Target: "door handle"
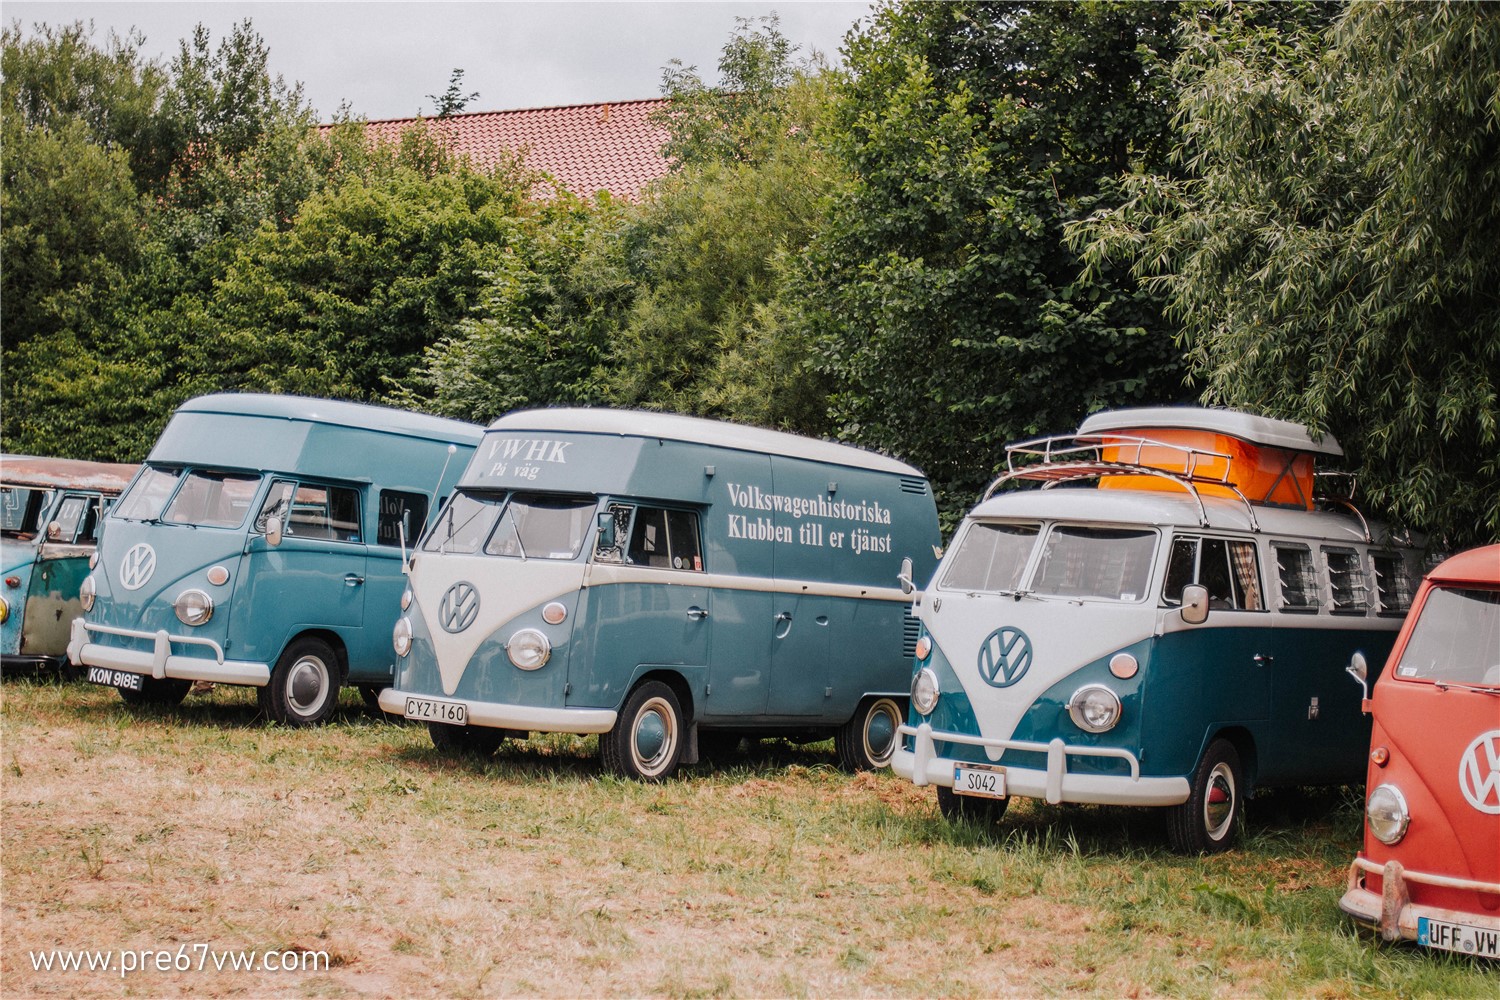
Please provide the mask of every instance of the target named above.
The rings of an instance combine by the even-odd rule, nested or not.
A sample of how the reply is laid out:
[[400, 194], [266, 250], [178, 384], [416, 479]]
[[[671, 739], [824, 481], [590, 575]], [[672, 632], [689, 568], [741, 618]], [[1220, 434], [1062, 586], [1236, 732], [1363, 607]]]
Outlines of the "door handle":
[[776, 639], [785, 638], [789, 633], [793, 617], [791, 612], [787, 611], [779, 612], [775, 617], [774, 621], [778, 627], [775, 634]]
[[789, 622], [794, 618], [790, 612], [783, 611], [777, 614], [774, 620], [778, 622]]
[[352, 573], [345, 575], [344, 580], [345, 587], [357, 587], [365, 582], [365, 578]]
[[1254, 663], [1260, 667], [1267, 667], [1273, 665], [1275, 657], [1273, 655], [1258, 653], [1253, 658]]
[[686, 613], [688, 618], [695, 620], [703, 620], [709, 618], [709, 611], [705, 609], [695, 606], [691, 606]]

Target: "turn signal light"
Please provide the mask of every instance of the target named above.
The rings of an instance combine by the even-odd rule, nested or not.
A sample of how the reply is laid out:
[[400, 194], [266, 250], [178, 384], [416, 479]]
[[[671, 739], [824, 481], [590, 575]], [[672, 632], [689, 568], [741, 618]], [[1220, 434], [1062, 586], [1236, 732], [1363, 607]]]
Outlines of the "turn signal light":
[[1388, 750], [1384, 745], [1373, 749], [1370, 754], [1370, 759], [1378, 766], [1383, 767], [1387, 764], [1390, 755]]

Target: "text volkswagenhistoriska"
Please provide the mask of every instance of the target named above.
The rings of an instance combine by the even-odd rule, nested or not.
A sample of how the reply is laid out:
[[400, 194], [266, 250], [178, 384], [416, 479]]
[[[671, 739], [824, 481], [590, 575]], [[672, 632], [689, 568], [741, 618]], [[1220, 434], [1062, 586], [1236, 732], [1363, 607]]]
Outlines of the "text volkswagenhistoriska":
[[116, 687], [126, 701], [177, 704], [195, 681], [257, 686], [263, 713], [291, 725], [317, 724], [333, 712], [342, 683], [352, 683], [371, 701], [394, 675], [389, 637], [403, 583], [404, 550], [419, 536], [481, 437], [478, 425], [381, 407], [302, 397], [220, 393], [191, 400], [179, 407], [149, 454], [146, 464], [111, 513], [93, 572], [83, 585], [84, 616], [74, 620], [68, 655], [94, 682]]
[[491, 751], [505, 738], [535, 732], [598, 733], [605, 764], [625, 775], [654, 780], [697, 758], [700, 743], [763, 735], [822, 738], [833, 734], [846, 767], [884, 765], [903, 715], [915, 623], [907, 614], [912, 577], [924, 578], [935, 563], [939, 538], [934, 500], [924, 475], [902, 462], [845, 446], [698, 418], [602, 409], [551, 409], [509, 414], [492, 424], [449, 505], [415, 553], [394, 639], [399, 659], [395, 685], [379, 698], [384, 710], [428, 722], [436, 746]]
[[1361, 775], [1369, 729], [1344, 669], [1356, 651], [1381, 662], [1411, 602], [1417, 550], [1368, 523], [1343, 497], [1327, 505], [1314, 496], [1314, 456], [1342, 454], [1332, 438], [1314, 441], [1303, 426], [1226, 410], [1167, 407], [1104, 412], [1088, 418], [1075, 434], [1011, 445], [1007, 468], [965, 520], [917, 607], [923, 630], [917, 645], [910, 715], [891, 765], [897, 773], [937, 788], [939, 806], [949, 816], [999, 817], [1011, 795], [1065, 802], [1167, 807], [1172, 843], [1181, 851], [1219, 851], [1231, 845], [1244, 798], [1255, 785], [1347, 783]]

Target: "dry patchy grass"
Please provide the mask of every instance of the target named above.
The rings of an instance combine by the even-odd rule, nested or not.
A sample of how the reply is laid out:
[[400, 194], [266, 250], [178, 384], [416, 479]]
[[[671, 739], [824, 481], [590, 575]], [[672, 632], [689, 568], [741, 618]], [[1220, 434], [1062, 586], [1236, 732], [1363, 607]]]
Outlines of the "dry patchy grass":
[[[270, 727], [256, 719], [251, 691], [220, 688], [171, 712], [131, 712], [107, 689], [8, 680], [3, 689], [3, 939], [0, 990], [5, 996], [948, 996], [1484, 993], [1496, 980], [1474, 963], [1383, 948], [1354, 936], [1334, 911], [1348, 852], [1317, 821], [1252, 839], [1247, 851], [1215, 859], [1176, 859], [1159, 849], [1160, 830], [1145, 811], [1049, 810], [1018, 803], [999, 834], [944, 824], [929, 793], [885, 774], [841, 775], [827, 749], [764, 744], [722, 771], [700, 766], [661, 786], [622, 782], [600, 774], [589, 741], [554, 736], [507, 747], [490, 760], [440, 758], [422, 728], [377, 719], [347, 696], [337, 724], [313, 731]], [[326, 951], [332, 967], [309, 972], [141, 971], [132, 974], [34, 971], [31, 955], [53, 949], [191, 949], [194, 944], [215, 950]]]

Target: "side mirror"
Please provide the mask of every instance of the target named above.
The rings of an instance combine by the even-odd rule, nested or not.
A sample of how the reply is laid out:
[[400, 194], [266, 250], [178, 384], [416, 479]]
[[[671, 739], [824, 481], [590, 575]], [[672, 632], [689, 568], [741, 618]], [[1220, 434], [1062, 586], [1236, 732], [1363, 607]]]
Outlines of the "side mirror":
[[909, 595], [914, 591], [913, 568], [913, 560], [909, 557], [903, 557], [897, 579], [898, 579], [903, 594]]
[[1209, 613], [1209, 593], [1207, 588], [1200, 584], [1189, 584], [1184, 587], [1181, 596], [1181, 608], [1180, 613], [1183, 621], [1191, 625], [1197, 625], [1205, 622]]
[[276, 548], [282, 542], [283, 530], [281, 518], [276, 516], [271, 516], [266, 519], [264, 526], [264, 535], [269, 545]]
[[599, 536], [598, 545], [599, 549], [607, 550], [615, 548], [617, 543], [616, 532], [616, 524], [614, 514], [608, 511], [597, 514], [597, 520]]
[[1346, 668], [1346, 672], [1361, 686], [1363, 699], [1367, 700], [1369, 696], [1368, 681], [1368, 662], [1362, 651], [1354, 651], [1350, 662]]

